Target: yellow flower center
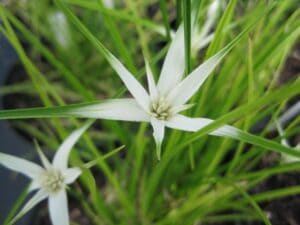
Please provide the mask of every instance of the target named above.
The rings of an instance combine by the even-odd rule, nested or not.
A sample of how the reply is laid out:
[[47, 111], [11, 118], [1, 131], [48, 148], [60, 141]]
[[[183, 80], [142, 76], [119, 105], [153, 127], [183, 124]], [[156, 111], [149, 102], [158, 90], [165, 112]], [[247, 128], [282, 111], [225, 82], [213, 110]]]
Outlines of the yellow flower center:
[[41, 184], [42, 182], [42, 186], [47, 192], [51, 193], [55, 193], [59, 191], [64, 188], [64, 178], [60, 171], [56, 170], [50, 170], [48, 171], [44, 171], [46, 172], [42, 175]]
[[165, 98], [161, 97], [151, 103], [150, 109], [151, 115], [155, 117], [160, 120], [168, 120], [171, 116], [171, 107], [169, 103], [167, 102]]

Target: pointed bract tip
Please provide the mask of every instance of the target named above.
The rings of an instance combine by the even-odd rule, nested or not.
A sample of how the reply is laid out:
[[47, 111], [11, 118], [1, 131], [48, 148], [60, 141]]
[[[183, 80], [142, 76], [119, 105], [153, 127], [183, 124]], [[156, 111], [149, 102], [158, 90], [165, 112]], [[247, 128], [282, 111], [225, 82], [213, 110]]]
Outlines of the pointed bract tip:
[[158, 161], [162, 160], [161, 159], [161, 149], [162, 143], [157, 143], [156, 146], [156, 152]]

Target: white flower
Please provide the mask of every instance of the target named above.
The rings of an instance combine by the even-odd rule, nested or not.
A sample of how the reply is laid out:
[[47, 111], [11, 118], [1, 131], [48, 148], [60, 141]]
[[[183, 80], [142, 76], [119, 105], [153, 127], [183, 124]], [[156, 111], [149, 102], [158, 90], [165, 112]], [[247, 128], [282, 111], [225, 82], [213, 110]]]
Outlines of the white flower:
[[48, 15], [49, 27], [51, 30], [52, 35], [53, 33], [54, 40], [58, 43], [59, 47], [62, 47], [63, 49], [67, 49], [70, 47], [71, 41], [71, 34], [70, 29], [66, 16], [60, 11], [55, 11], [53, 12], [52, 12]]
[[[208, 7], [207, 12], [205, 23], [201, 26], [199, 27], [195, 25], [194, 26], [192, 30], [192, 49], [194, 54], [195, 54], [201, 49], [207, 45], [213, 38], [214, 37], [214, 33], [210, 33], [210, 32], [213, 28], [218, 17], [220, 13], [219, 13], [222, 3], [220, 0], [213, 0]], [[193, 21], [197, 20], [196, 19], [194, 14]], [[224, 1], [223, 4], [225, 3]]]
[[110, 9], [114, 8], [115, 2], [114, 4], [114, 0], [104, 0], [103, 2], [106, 7]]
[[[51, 108], [35, 108], [29, 109], [7, 110], [0, 111], [0, 119], [50, 118], [59, 117], [72, 117], [104, 119], [143, 122], [147, 122], [151, 123], [154, 131], [154, 136], [157, 146], [157, 154], [160, 159], [161, 146], [164, 136], [165, 127], [181, 130], [194, 132], [200, 130], [213, 122], [213, 120], [206, 118], [192, 118], [179, 114], [191, 106], [186, 102], [196, 93], [212, 71], [218, 64], [221, 60], [258, 21], [258, 20], [250, 25], [238, 35], [226, 46], [193, 71], [185, 78], [182, 77], [185, 70], [184, 55], [184, 34], [182, 25], [177, 32], [171, 44], [162, 68], [161, 74], [157, 83], [154, 80], [150, 67], [146, 61], [147, 76], [148, 80], [149, 92], [147, 92], [135, 78], [113, 54], [81, 24], [79, 20], [74, 16], [74, 21], [82, 26], [84, 34], [106, 58], [127, 87], [133, 98], [109, 100], [104, 102], [94, 102], [55, 107]], [[277, 143], [248, 133], [231, 126], [226, 125], [214, 130], [209, 134], [228, 137], [274, 151], [286, 153], [295, 156], [300, 157], [300, 152]], [[190, 140], [191, 142], [204, 134], [202, 133]], [[181, 147], [186, 145], [186, 141]], [[230, 118], [226, 117], [226, 121]]]
[[[212, 120], [205, 118], [190, 118], [179, 113], [187, 109], [192, 105], [186, 103], [195, 94], [213, 70], [221, 60], [232, 48], [245, 32], [241, 34], [234, 40], [224, 48], [193, 71], [184, 79], [183, 76], [185, 70], [184, 49], [184, 36], [183, 27], [181, 26], [172, 42], [165, 59], [158, 82], [156, 83], [149, 65], [146, 59], [146, 68], [149, 92], [147, 92], [131, 73], [126, 69], [122, 63], [103, 46], [103, 51], [106, 57], [134, 98], [109, 100], [103, 103], [76, 107], [74, 107], [65, 113], [74, 116], [107, 119], [129, 121], [150, 122], [154, 130], [153, 134], [156, 142], [158, 159], [160, 159], [161, 149], [161, 145], [164, 137], [165, 127], [181, 130], [194, 132], [208, 125]], [[228, 126], [224, 126], [211, 133], [212, 135], [236, 137], [239, 130], [233, 127]]]
[[67, 168], [69, 155], [72, 148], [79, 138], [86, 130], [90, 125], [90, 123], [72, 133], [62, 144], [57, 151], [51, 164], [42, 152], [37, 143], [36, 145], [43, 167], [29, 161], [17, 157], [2, 153], [0, 153], [0, 164], [10, 169], [23, 174], [32, 180], [29, 190], [30, 191], [38, 190], [36, 194], [29, 200], [11, 222], [12, 224], [25, 214], [41, 201], [48, 198], [49, 210], [50, 215], [53, 225], [69, 225], [69, 220], [68, 205], [66, 191], [67, 186], [75, 181], [82, 172], [79, 168]]

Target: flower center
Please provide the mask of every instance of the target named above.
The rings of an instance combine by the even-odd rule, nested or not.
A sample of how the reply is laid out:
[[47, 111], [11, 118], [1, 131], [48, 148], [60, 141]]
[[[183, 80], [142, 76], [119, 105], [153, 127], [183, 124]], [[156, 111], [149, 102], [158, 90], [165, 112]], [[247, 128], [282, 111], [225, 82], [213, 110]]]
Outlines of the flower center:
[[171, 107], [170, 105], [164, 97], [160, 97], [156, 99], [158, 100], [152, 101], [150, 108], [151, 115], [155, 117], [160, 120], [168, 120], [171, 116]]
[[47, 192], [51, 193], [55, 193], [61, 190], [64, 186], [64, 178], [61, 173], [60, 171], [56, 170], [48, 170], [50, 171], [46, 171], [42, 176], [42, 181], [41, 179], [42, 186]]

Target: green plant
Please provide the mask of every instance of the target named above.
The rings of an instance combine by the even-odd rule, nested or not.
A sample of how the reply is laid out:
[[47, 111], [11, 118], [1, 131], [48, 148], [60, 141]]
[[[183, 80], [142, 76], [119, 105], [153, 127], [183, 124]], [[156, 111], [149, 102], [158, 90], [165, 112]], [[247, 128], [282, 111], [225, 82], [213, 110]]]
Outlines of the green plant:
[[[177, 21], [183, 24], [182, 51], [184, 55], [186, 74], [223, 49], [222, 60], [217, 68], [191, 100], [194, 106], [186, 111], [186, 116], [211, 118], [216, 120], [194, 133], [169, 130], [162, 147], [162, 159], [158, 162], [154, 153], [155, 146], [146, 123], [135, 127], [131, 123], [100, 120], [94, 122], [102, 128], [95, 128], [85, 134], [81, 145], [82, 151], [74, 151], [70, 163], [75, 165], [82, 159], [91, 160], [102, 156], [106, 150], [115, 148], [116, 141], [126, 145], [126, 157], [112, 157], [109, 162], [102, 160], [97, 161], [95, 169], [105, 175], [105, 186], [97, 187], [96, 178], [89, 169], [81, 176], [78, 185], [69, 191], [94, 224], [195, 224], [214, 222], [260, 220], [267, 224], [272, 224], [258, 204], [265, 201], [299, 193], [299, 186], [272, 190], [254, 195], [248, 194], [252, 187], [274, 175], [300, 169], [300, 163], [284, 164], [278, 162], [275, 166], [258, 170], [256, 166], [272, 151], [299, 158], [300, 151], [280, 144], [280, 134], [272, 139], [266, 138], [268, 126], [262, 131], [252, 136], [246, 132], [267, 115], [271, 116], [270, 124], [275, 122], [289, 100], [300, 93], [300, 79], [292, 80], [284, 85], [278, 86], [278, 75], [283, 69], [287, 58], [300, 34], [299, 10], [296, 1], [242, 1], [232, 0], [222, 7], [214, 8], [218, 16], [212, 36], [206, 34], [199, 39], [211, 41], [206, 50], [197, 51], [202, 45], [197, 43], [201, 29], [212, 14], [206, 11], [212, 10], [210, 1], [193, 1], [190, 6], [187, 1], [166, 2], [140, 1], [129, 0], [114, 8], [107, 8], [101, 0], [54, 0], [55, 4], [45, 1], [29, 1], [24, 10], [0, 6], [2, 24], [0, 29], [16, 50], [32, 82], [16, 84], [6, 88], [6, 95], [15, 91], [34, 97], [38, 96], [42, 108], [8, 110], [0, 111], [0, 119], [16, 119], [35, 118], [43, 129], [39, 129], [25, 120], [13, 122], [15, 126], [33, 136], [41, 143], [55, 149], [71, 128], [80, 126], [81, 121], [73, 117], [81, 113], [85, 118], [87, 110], [93, 109], [93, 115], [97, 114], [101, 100], [126, 96], [126, 90], [111, 67], [119, 71], [106, 49], [110, 49], [142, 84], [146, 80], [145, 71], [152, 69], [156, 81], [159, 65], [169, 47], [158, 47], [161, 41], [171, 43], [173, 32], [169, 23], [171, 19], [168, 10], [177, 10]], [[230, 124], [243, 130], [238, 137], [239, 142], [223, 137], [211, 137], [206, 135], [221, 128], [225, 124]], [[53, 14], [63, 18], [66, 44], [53, 33]], [[288, 138], [299, 130], [299, 118], [284, 130]], [[147, 9], [152, 5], [159, 7], [156, 16], [147, 15]], [[22, 44], [24, 40], [31, 45], [30, 51], [25, 51]], [[148, 68], [144, 68], [143, 56], [150, 61]], [[88, 199], [83, 197], [82, 192], [90, 193]], [[38, 61], [41, 55], [46, 61]], [[239, 36], [241, 32], [249, 37]], [[238, 35], [238, 41], [232, 41]]]

